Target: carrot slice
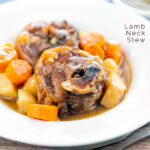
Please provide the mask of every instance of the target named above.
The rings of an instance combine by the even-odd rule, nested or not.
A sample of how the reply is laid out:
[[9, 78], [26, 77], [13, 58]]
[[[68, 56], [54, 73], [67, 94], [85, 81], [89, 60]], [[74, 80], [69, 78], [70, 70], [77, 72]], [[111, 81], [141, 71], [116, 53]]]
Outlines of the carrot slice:
[[54, 106], [45, 105], [37, 104], [28, 104], [27, 107], [27, 116], [29, 116], [29, 117], [41, 120], [50, 121], [57, 121], [58, 117], [58, 107]]
[[92, 45], [88, 45], [84, 47], [84, 50], [94, 56], [97, 55], [103, 60], [104, 60], [104, 55], [105, 55], [104, 51], [101, 46], [98, 45], [98, 44], [94, 44]]
[[32, 71], [32, 69], [30, 65], [25, 61], [24, 60], [16, 59], [18, 60], [13, 60], [8, 66], [6, 69], [6, 74], [7, 76], [12, 82], [13, 83], [16, 85], [20, 85], [26, 82], [31, 75]]
[[4, 46], [0, 46], [0, 73], [5, 72], [5, 70], [9, 63], [13, 60], [17, 59], [17, 54], [15, 49], [11, 46], [10, 46], [2, 45]]
[[107, 43], [106, 41], [106, 45], [105, 56], [107, 58], [111, 58], [115, 60], [117, 64], [119, 64], [123, 56], [123, 51], [121, 46], [120, 43], [119, 43], [115, 41], [108, 41]]
[[102, 59], [104, 59], [104, 52], [103, 48], [105, 43], [104, 36], [101, 35], [97, 33], [91, 32], [81, 32], [80, 35], [80, 45], [81, 49], [82, 49], [88, 52], [93, 55], [97, 55]]

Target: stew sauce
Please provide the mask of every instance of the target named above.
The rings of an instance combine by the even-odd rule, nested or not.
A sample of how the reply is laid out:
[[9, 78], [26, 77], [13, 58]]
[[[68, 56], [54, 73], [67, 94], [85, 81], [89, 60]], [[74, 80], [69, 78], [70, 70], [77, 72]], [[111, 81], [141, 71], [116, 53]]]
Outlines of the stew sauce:
[[[107, 109], [102, 106], [99, 105], [95, 107], [91, 110], [87, 112], [80, 114], [72, 115], [65, 118], [61, 118], [58, 120], [64, 121], [68, 121], [77, 120], [84, 119], [99, 115], [111, 109]], [[126, 92], [122, 98], [120, 102], [125, 98], [125, 96], [129, 89], [131, 84], [132, 76], [132, 72], [131, 67], [126, 57], [123, 60], [122, 64], [120, 66], [121, 73], [120, 75], [124, 80], [126, 84], [127, 88]], [[6, 105], [15, 111], [18, 112], [17, 110], [17, 106], [16, 101], [8, 101], [2, 100]]]

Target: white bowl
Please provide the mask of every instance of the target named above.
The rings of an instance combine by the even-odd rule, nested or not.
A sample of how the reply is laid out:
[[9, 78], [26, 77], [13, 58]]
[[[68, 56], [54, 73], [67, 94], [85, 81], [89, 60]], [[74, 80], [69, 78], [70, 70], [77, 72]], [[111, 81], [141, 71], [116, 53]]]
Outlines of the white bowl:
[[[131, 87], [124, 100], [116, 107], [98, 116], [86, 119], [76, 121], [46, 122], [32, 119], [13, 111], [1, 102], [0, 103], [0, 136], [13, 140], [25, 143], [47, 146], [65, 147], [74, 146], [80, 146], [92, 144], [108, 142], [108, 141], [125, 135], [137, 129], [150, 121], [150, 100], [149, 96], [150, 86], [150, 71], [149, 67], [150, 63], [150, 52], [149, 48], [150, 36], [150, 26], [149, 22], [142, 18], [135, 15], [122, 12], [110, 4], [96, 0], [44, 0], [33, 0], [31, 1], [24, 0], [20, 1], [16, 1], [7, 3], [0, 6], [0, 43], [12, 42], [19, 31], [28, 23], [38, 20], [59, 20], [66, 19], [80, 30], [86, 30], [98, 32], [104, 35], [108, 39], [112, 39], [120, 41], [130, 62], [133, 69], [133, 78]], [[125, 33], [124, 24], [142, 24], [146, 25], [146, 36], [145, 34], [146, 42], [144, 43], [127, 43]]]
[[139, 8], [133, 7], [125, 3], [121, 0], [114, 0], [114, 1], [120, 8], [125, 10], [126, 11], [130, 11], [132, 13], [133, 12], [140, 15], [145, 17], [149, 19], [150, 19], [150, 10], [144, 10]]

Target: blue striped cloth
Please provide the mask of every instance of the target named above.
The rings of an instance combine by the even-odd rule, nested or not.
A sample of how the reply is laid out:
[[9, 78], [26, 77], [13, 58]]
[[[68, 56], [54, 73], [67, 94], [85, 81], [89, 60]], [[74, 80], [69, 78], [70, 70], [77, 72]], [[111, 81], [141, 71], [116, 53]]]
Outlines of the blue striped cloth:
[[0, 0], [0, 4], [11, 1], [13, 0]]
[[[0, 0], [0, 4], [11, 1], [13, 0]], [[114, 1], [112, 0], [104, 0], [110, 2], [111, 3]]]
[[112, 0], [105, 0], [111, 3], [114, 1]]

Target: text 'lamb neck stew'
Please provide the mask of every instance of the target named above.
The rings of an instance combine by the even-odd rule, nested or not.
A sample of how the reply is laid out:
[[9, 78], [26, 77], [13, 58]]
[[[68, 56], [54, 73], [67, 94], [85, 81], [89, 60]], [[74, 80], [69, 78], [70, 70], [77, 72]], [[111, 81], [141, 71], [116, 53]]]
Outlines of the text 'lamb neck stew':
[[14, 45], [7, 43], [3, 45], [0, 45], [0, 98], [9, 106], [19, 112], [33, 118], [47, 121], [76, 120], [91, 117], [102, 113], [116, 106], [124, 97], [130, 86], [132, 75], [131, 68], [119, 42], [110, 40], [106, 41], [104, 37], [98, 33], [86, 31], [87, 32], [79, 32], [76, 28], [64, 21], [60, 22], [37, 22], [27, 25], [17, 36]]

